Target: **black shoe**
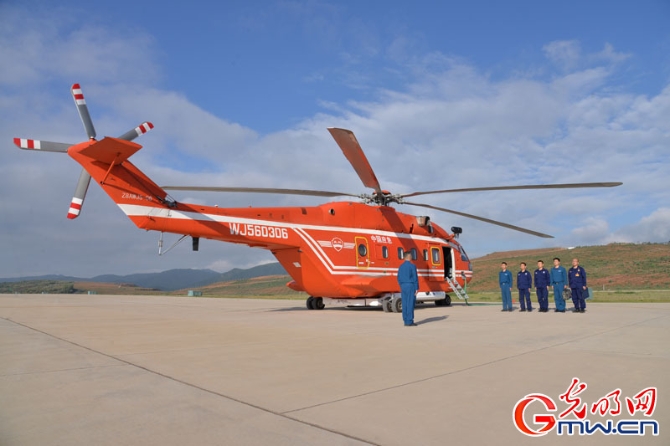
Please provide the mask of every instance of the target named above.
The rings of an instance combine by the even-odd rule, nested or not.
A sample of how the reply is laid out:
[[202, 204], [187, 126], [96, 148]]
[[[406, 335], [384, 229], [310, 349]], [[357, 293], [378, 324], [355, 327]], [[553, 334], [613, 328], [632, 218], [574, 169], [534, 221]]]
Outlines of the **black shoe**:
[[586, 310], [583, 308], [578, 311], [581, 313], [585, 313]]
[[531, 308], [527, 310], [527, 312], [531, 312], [534, 310]]
[[565, 313], [566, 310], [558, 310], [558, 312], [563, 313]]
[[505, 312], [509, 310], [506, 309], [502, 309], [501, 312]]
[[559, 310], [557, 309], [555, 309], [554, 312], [559, 312]]

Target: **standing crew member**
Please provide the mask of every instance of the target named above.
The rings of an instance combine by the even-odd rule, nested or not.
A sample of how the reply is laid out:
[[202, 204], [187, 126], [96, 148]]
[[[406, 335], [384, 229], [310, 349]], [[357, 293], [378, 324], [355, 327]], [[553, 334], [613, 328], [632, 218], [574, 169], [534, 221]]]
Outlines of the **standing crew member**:
[[402, 315], [405, 326], [418, 326], [414, 322], [414, 311], [416, 296], [418, 289], [418, 276], [416, 266], [411, 262], [412, 258], [412, 252], [406, 252], [403, 257], [405, 261], [401, 265], [398, 270], [398, 280], [401, 289], [402, 309]]
[[551, 284], [553, 285], [555, 306], [556, 306], [555, 312], [565, 312], [565, 301], [563, 298], [563, 290], [567, 288], [567, 274], [565, 268], [560, 265], [560, 258], [554, 258], [553, 261], [554, 267], [550, 270]]
[[572, 268], [570, 268], [568, 272], [569, 284], [572, 294], [572, 298], [574, 306], [574, 311], [580, 313], [585, 313], [585, 303], [584, 294], [587, 288], [586, 272], [583, 267], [579, 266], [579, 260], [575, 257], [572, 261]]
[[530, 289], [532, 286], [532, 277], [529, 271], [525, 270], [527, 266], [525, 262], [521, 262], [520, 266], [521, 270], [517, 275], [517, 286], [519, 293], [520, 311], [523, 312], [527, 311], [531, 312], [532, 310], [530, 294]]
[[550, 275], [549, 271], [544, 268], [544, 263], [541, 259], [537, 262], [538, 268], [534, 273], [534, 281], [538, 300], [539, 308], [540, 306], [539, 312], [548, 312], [548, 288], [551, 282]]
[[513, 284], [513, 280], [512, 275], [507, 269], [507, 263], [502, 261], [501, 266], [501, 270], [499, 273], [499, 281], [502, 297], [503, 309], [500, 311], [513, 311], [511, 296], [511, 292]]

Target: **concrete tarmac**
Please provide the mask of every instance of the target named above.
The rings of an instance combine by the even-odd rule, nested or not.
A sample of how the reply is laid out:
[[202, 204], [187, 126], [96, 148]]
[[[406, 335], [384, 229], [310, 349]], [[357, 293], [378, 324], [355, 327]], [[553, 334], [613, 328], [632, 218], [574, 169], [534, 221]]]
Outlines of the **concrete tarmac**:
[[[335, 308], [309, 312], [302, 301], [136, 296], [42, 295], [0, 295], [0, 446], [27, 445], [402, 445], [587, 444], [591, 445], [670, 444], [670, 304], [589, 304], [586, 314], [502, 313], [498, 305], [417, 308], [416, 327], [403, 327], [400, 315], [374, 310]], [[553, 399], [561, 412], [570, 406], [558, 397], [567, 390], [574, 376], [589, 386], [579, 397], [590, 406], [615, 388], [621, 389], [622, 415], [616, 416], [587, 415], [591, 421], [647, 418], [640, 414], [628, 415], [625, 400], [648, 386], [658, 388], [658, 403], [651, 418], [660, 424], [659, 436], [603, 435], [558, 435], [555, 428], [543, 437], [528, 438], [514, 428], [513, 406], [528, 393], [543, 393]], [[532, 414], [547, 413], [537, 401], [528, 407], [525, 418], [533, 429]]]

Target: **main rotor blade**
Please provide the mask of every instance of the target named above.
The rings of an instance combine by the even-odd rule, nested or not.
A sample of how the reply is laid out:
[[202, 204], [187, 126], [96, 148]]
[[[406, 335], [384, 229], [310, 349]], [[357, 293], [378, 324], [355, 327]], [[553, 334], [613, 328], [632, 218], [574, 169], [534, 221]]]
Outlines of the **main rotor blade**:
[[509, 224], [461, 212], [439, 207], [426, 204], [403, 202], [402, 204], [417, 206], [428, 208], [458, 215], [464, 217], [469, 218], [496, 225], [517, 231], [533, 235], [538, 237], [547, 238], [554, 238], [553, 236], [523, 228]]
[[79, 114], [89, 139], [95, 139], [96, 133], [89, 113], [83, 93], [79, 84], [77, 83], [72, 85], [71, 90], [72, 95], [78, 110]]
[[37, 140], [30, 139], [14, 138], [14, 144], [20, 148], [26, 150], [36, 150], [52, 152], [57, 152], [66, 153], [68, 149], [72, 144], [54, 142]]
[[575, 183], [555, 184], [533, 185], [506, 186], [484, 187], [453, 189], [416, 192], [399, 195], [402, 197], [410, 197], [429, 194], [450, 193], [484, 191], [509, 190], [547, 189], [578, 188], [589, 188], [616, 187], [622, 185], [622, 182], [594, 182], [592, 183]]
[[68, 219], [74, 219], [78, 217], [81, 211], [83, 204], [87, 191], [91, 178], [90, 174], [84, 169], [82, 169], [70, 206], [67, 216]]
[[146, 133], [154, 128], [154, 125], [150, 122], [144, 122], [137, 127], [125, 133], [118, 138], [127, 141], [131, 141], [140, 136]]
[[332, 197], [345, 196], [360, 197], [357, 195], [346, 193], [326, 191], [309, 190], [291, 189], [271, 188], [234, 187], [211, 187], [189, 186], [161, 186], [165, 190], [197, 191], [214, 192], [230, 192], [253, 193], [264, 193], [277, 194], [296, 195], [309, 196]]
[[360, 178], [365, 186], [373, 189], [378, 193], [382, 192], [380, 185], [372, 168], [355, 136], [352, 131], [346, 129], [334, 128], [327, 128]]

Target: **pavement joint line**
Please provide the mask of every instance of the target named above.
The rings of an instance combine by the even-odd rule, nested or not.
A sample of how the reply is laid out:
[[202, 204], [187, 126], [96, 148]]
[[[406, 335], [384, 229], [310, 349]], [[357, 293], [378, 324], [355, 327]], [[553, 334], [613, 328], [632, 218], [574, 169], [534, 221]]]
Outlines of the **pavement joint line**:
[[526, 355], [550, 349], [574, 342], [601, 335], [647, 322], [667, 317], [667, 315], [662, 315], [640, 321], [617, 327], [550, 345], [535, 349], [511, 355], [505, 357], [436, 375], [383, 388], [362, 393], [357, 395], [353, 395], [338, 399], [286, 411], [281, 414], [287, 414], [310, 410], [318, 407], [325, 406], [342, 402], [401, 388], [436, 379], [487, 366]]
[[116, 364], [112, 365], [104, 365], [81, 367], [71, 368], [39, 371], [33, 372], [14, 373], [8, 374], [0, 374], [0, 378], [7, 377], [20, 376], [40, 374], [53, 373], [72, 371], [81, 370], [95, 369], [111, 367], [123, 367], [128, 366], [125, 364]]
[[52, 338], [101, 355], [158, 376], [204, 392], [213, 395], [218, 396], [261, 411], [267, 413], [292, 421], [320, 430], [373, 446], [382, 446], [376, 443], [310, 422], [293, 417], [281, 412], [276, 411], [211, 390], [197, 385], [162, 373], [103, 352], [94, 349], [60, 337], [11, 319], [0, 317], [2, 319]]

